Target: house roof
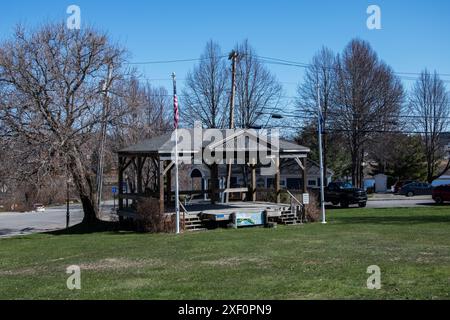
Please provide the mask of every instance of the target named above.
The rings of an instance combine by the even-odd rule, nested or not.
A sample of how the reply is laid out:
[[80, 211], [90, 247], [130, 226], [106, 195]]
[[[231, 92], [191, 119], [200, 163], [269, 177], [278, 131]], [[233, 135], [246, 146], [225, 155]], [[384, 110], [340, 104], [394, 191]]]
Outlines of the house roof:
[[[152, 138], [144, 140], [134, 145], [125, 148], [118, 151], [119, 154], [127, 154], [172, 153], [175, 147], [175, 138], [174, 133], [169, 133]], [[215, 134], [210, 131], [207, 134], [205, 129], [200, 129], [203, 136], [207, 136], [202, 142], [202, 148], [214, 146], [213, 149], [226, 151], [231, 149], [238, 152], [241, 149], [235, 147], [235, 142], [238, 136], [255, 137], [254, 130], [241, 130], [237, 129], [235, 135], [231, 136], [227, 130], [217, 130], [216, 132], [219, 137], [227, 137], [224, 139], [215, 139], [210, 136]], [[182, 138], [179, 142], [180, 150], [196, 152], [200, 151], [197, 144], [198, 138], [194, 139], [194, 129], [178, 129], [178, 135]], [[290, 141], [279, 139], [279, 144], [278, 149], [280, 153], [309, 153], [310, 149]], [[245, 150], [250, 152], [255, 144], [251, 144], [249, 139], [245, 139]], [[267, 143], [262, 143], [257, 146], [259, 150], [263, 150]], [[262, 139], [260, 136], [258, 142]], [[270, 137], [268, 143], [270, 146]]]

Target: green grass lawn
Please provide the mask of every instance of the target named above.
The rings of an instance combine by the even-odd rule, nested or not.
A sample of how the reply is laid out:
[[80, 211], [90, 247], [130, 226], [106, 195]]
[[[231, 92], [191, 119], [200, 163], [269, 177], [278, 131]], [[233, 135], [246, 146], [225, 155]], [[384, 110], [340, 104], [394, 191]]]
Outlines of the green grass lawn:
[[[450, 299], [450, 206], [411, 209], [364, 209], [330, 210], [328, 225], [314, 224], [267, 229], [259, 228], [188, 233], [180, 236], [164, 234], [157, 235], [107, 232], [79, 235], [35, 235], [0, 240], [0, 299], [239, 299], [340, 299], [344, 298], [371, 299]], [[73, 264], [81, 266], [82, 290], [69, 291], [66, 287], [66, 267]], [[377, 290], [366, 289], [367, 269], [369, 265], [378, 265], [381, 269], [382, 288]]]

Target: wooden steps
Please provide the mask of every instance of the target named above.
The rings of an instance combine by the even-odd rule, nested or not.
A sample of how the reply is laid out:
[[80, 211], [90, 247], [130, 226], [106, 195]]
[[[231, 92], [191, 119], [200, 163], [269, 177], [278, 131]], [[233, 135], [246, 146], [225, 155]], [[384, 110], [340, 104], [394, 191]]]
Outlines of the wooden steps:
[[291, 225], [302, 224], [302, 222], [298, 216], [290, 210], [284, 210], [281, 212], [281, 216], [277, 219], [279, 224], [286, 225]]
[[203, 225], [201, 220], [200, 220], [198, 216], [192, 215], [188, 216], [185, 216], [184, 220], [182, 217], [182, 223], [184, 226], [184, 231], [203, 231], [207, 230]]

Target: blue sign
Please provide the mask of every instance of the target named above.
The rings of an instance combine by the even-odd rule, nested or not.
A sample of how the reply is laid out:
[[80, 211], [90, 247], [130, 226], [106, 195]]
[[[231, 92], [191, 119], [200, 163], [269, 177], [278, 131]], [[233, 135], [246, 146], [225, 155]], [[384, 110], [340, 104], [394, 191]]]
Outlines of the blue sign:
[[113, 194], [117, 194], [118, 192], [118, 188], [115, 186], [112, 187], [112, 192]]
[[260, 213], [235, 213], [235, 226], [238, 227], [257, 226], [264, 225], [265, 221], [263, 212], [258, 212]]

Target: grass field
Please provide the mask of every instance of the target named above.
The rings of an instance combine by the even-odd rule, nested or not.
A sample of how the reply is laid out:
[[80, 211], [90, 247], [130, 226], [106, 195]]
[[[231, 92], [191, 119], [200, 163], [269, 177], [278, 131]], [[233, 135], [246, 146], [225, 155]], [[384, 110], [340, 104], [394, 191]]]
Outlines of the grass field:
[[[108, 232], [77, 235], [35, 235], [0, 240], [0, 299], [7, 299], [329, 299], [355, 298], [364, 299], [450, 299], [450, 206], [411, 209], [362, 209], [330, 210], [328, 225], [315, 224], [267, 229], [259, 228], [232, 230], [220, 230], [186, 234], [179, 236], [163, 234], [159, 235]], [[81, 266], [82, 290], [69, 291], [66, 287], [66, 267], [73, 264]], [[368, 290], [365, 284], [369, 275], [366, 271], [369, 265], [378, 265], [381, 269], [382, 289]]]

